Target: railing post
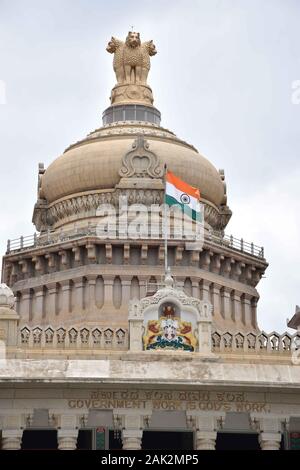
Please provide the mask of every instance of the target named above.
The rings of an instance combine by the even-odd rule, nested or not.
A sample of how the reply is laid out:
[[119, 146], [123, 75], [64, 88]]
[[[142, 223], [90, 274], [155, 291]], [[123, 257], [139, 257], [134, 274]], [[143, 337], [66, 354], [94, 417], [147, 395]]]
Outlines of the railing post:
[[240, 241], [241, 250], [243, 253], [244, 249], [244, 242], [243, 237]]
[[22, 235], [20, 238], [20, 248], [23, 249], [24, 245], [24, 238]]
[[251, 254], [254, 255], [254, 245], [252, 241], [251, 246]]
[[37, 242], [37, 235], [35, 231], [34, 236], [34, 246], [36, 246]]
[[230, 235], [230, 246], [233, 247], [233, 237], [234, 236]]
[[10, 253], [11, 242], [10, 239], [8, 239], [7, 244], [7, 253]]
[[264, 258], [264, 247], [261, 247], [261, 257]]

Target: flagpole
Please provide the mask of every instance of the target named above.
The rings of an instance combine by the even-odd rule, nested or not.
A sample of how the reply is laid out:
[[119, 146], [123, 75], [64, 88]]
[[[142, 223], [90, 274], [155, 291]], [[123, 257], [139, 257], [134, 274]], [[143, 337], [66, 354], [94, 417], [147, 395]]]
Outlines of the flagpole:
[[165, 277], [167, 276], [168, 272], [168, 244], [167, 215], [166, 193], [166, 180], [167, 168], [167, 164], [165, 164], [164, 167], [164, 251], [165, 271]]

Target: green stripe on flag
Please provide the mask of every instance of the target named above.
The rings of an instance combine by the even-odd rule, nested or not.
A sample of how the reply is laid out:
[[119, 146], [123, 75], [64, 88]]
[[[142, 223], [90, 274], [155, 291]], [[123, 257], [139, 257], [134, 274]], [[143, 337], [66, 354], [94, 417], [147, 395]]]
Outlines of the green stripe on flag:
[[180, 207], [183, 213], [191, 218], [195, 221], [201, 221], [201, 212], [195, 211], [196, 210], [190, 208], [188, 205], [178, 202], [178, 200], [167, 194], [165, 194], [165, 203], [170, 207], [175, 205], [176, 206]]

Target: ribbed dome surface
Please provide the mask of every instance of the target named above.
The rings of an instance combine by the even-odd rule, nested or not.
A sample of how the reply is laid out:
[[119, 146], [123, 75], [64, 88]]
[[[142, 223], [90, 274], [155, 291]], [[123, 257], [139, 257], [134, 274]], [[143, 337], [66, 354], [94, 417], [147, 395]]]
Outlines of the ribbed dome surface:
[[86, 139], [72, 146], [49, 166], [42, 178], [42, 195], [51, 203], [65, 197], [88, 191], [114, 188], [120, 181], [119, 171], [122, 165], [122, 159], [126, 153], [132, 150], [132, 145], [138, 134], [144, 134], [149, 146], [149, 150], [157, 155], [162, 165], [166, 163], [171, 171], [191, 185], [200, 189], [202, 197], [218, 206], [223, 201], [224, 189], [220, 175], [216, 169], [206, 158], [202, 156], [191, 146], [180, 140], [172, 133], [155, 125], [139, 124], [135, 123], [130, 125], [124, 123], [107, 126], [94, 132]]

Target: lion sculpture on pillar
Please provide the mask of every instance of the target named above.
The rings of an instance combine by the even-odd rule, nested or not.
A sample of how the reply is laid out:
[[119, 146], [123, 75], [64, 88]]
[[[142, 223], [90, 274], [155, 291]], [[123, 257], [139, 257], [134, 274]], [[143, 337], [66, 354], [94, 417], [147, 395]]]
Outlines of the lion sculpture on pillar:
[[117, 80], [118, 85], [130, 84], [139, 85], [147, 85], [147, 80], [150, 68], [150, 57], [155, 55], [157, 52], [156, 48], [152, 41], [141, 43], [140, 34], [135, 32], [129, 32], [125, 42], [112, 37], [110, 42], [109, 42], [106, 50], [110, 53], [114, 54], [114, 58], [113, 65]]

